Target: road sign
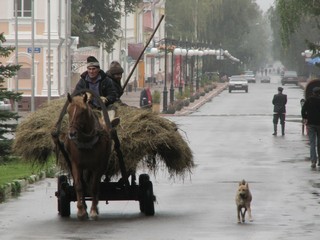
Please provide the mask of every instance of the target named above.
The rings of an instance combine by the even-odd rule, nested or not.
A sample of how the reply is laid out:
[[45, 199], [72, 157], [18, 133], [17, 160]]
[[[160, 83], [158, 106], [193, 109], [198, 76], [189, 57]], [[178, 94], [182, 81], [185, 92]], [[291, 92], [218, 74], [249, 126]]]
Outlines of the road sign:
[[[40, 53], [41, 52], [41, 48], [39, 47], [35, 47], [34, 49], [34, 53]], [[27, 51], [28, 49], [28, 53], [32, 53], [32, 47], [28, 47]]]

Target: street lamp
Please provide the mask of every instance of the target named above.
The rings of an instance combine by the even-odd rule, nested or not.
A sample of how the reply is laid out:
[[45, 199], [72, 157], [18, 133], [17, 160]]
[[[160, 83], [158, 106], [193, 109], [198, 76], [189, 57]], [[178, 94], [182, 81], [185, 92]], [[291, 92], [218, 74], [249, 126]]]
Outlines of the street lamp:
[[188, 51], [187, 55], [190, 56], [190, 96], [194, 95], [193, 94], [193, 81], [194, 65], [194, 57], [196, 53], [195, 50], [192, 49], [188, 50]]
[[179, 92], [182, 97], [182, 88], [183, 90], [182, 82], [183, 65], [182, 67], [183, 60], [183, 56], [184, 58], [187, 54], [187, 50], [185, 49], [181, 49], [180, 60], [180, 75], [179, 88]]

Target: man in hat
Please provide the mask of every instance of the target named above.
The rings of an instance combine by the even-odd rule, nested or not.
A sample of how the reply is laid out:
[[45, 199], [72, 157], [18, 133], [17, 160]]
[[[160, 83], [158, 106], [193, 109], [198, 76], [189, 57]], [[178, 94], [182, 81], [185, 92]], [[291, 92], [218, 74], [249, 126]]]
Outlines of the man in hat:
[[121, 99], [120, 98], [123, 94], [123, 89], [121, 83], [122, 75], [124, 71], [119, 62], [115, 61], [112, 61], [110, 65], [109, 69], [106, 73], [107, 76], [112, 79], [114, 85], [116, 90], [117, 96], [117, 100]]
[[317, 158], [318, 160], [318, 166], [320, 166], [320, 161], [319, 157], [320, 149], [320, 87], [314, 87], [312, 90], [313, 95], [306, 99], [306, 100], [302, 107], [301, 112], [302, 117], [306, 125], [307, 125], [309, 141], [310, 145], [310, 152], [311, 168], [315, 168], [316, 166]]
[[[90, 55], [87, 59], [87, 71], [83, 72], [80, 79], [77, 84], [74, 91], [78, 91], [82, 89], [89, 89], [96, 93], [98, 96], [102, 97], [102, 98], [106, 105], [107, 106], [115, 102], [117, 96], [115, 88], [111, 79], [105, 74], [103, 70], [100, 69], [100, 66], [98, 61], [95, 57], [91, 56]], [[92, 103], [95, 107], [99, 107], [96, 100], [94, 98]]]
[[282, 135], [285, 135], [285, 117], [286, 111], [287, 95], [282, 93], [283, 92], [283, 88], [282, 87], [278, 87], [278, 93], [274, 95], [272, 102], [274, 106], [273, 122], [274, 126], [274, 131], [273, 135], [277, 136], [277, 125], [279, 120], [280, 118], [280, 120]]

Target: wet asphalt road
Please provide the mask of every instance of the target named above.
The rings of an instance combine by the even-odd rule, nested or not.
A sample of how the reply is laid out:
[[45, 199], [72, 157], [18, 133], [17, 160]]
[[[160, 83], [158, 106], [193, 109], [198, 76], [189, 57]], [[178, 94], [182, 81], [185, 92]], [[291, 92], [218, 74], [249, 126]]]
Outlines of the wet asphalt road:
[[[100, 203], [100, 219], [96, 221], [78, 221], [75, 215], [76, 211], [74, 203], [71, 207], [71, 218], [63, 219], [58, 216], [55, 196], [56, 186], [56, 179], [46, 179], [32, 186], [18, 198], [0, 205], [0, 240], [63, 239], [81, 240], [102, 239], [177, 240], [219, 239], [228, 240], [239, 239], [265, 240], [296, 239], [313, 240], [319, 237], [320, 216], [319, 205], [320, 186], [319, 169], [312, 171], [307, 160], [308, 154], [307, 138], [301, 134], [300, 111], [300, 101], [304, 92], [298, 87], [290, 85], [284, 87], [284, 93], [288, 94], [286, 136], [272, 136], [272, 107], [271, 100], [279, 85], [277, 77], [273, 77], [270, 84], [250, 84], [249, 93], [225, 91], [189, 116], [170, 118], [178, 123], [182, 134], [189, 143], [194, 155], [196, 166], [192, 174], [184, 179], [169, 179], [165, 169], [161, 169], [155, 176], [151, 175], [157, 200], [155, 205], [156, 213], [154, 217], [147, 217], [139, 213], [138, 203], [132, 201]], [[249, 183], [253, 197], [252, 207], [253, 223], [237, 224], [234, 198], [238, 182], [245, 178]]]

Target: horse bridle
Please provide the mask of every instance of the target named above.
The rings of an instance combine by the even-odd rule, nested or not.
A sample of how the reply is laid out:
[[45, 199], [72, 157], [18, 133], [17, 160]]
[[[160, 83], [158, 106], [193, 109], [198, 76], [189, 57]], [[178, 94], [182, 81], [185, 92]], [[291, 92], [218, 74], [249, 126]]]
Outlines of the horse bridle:
[[[96, 144], [99, 139], [100, 135], [100, 130], [95, 127], [94, 127], [90, 133], [85, 133], [78, 128], [80, 127], [74, 126], [76, 111], [77, 113], [77, 106], [75, 106], [71, 119], [69, 121], [69, 128], [73, 128], [77, 130], [78, 136], [75, 138], [71, 138], [69, 134], [68, 133], [68, 138], [74, 142], [78, 148], [83, 149], [91, 149]], [[95, 126], [98, 126], [97, 125], [97, 119], [92, 111], [93, 110], [89, 110], [93, 116], [95, 120]], [[86, 106], [89, 108], [90, 108], [88, 105]]]

